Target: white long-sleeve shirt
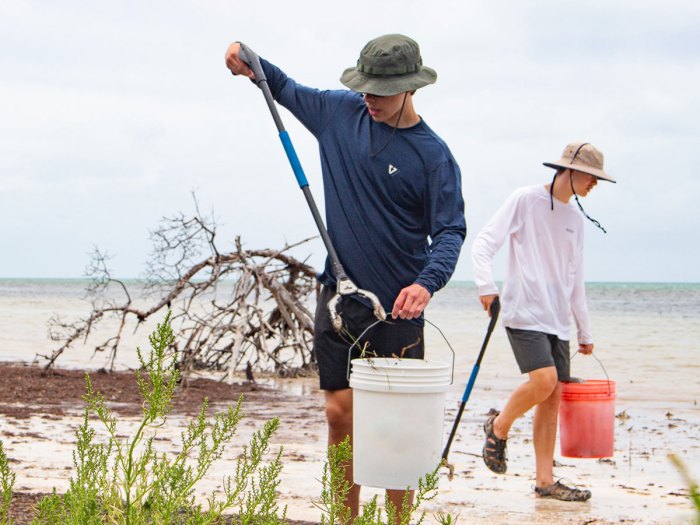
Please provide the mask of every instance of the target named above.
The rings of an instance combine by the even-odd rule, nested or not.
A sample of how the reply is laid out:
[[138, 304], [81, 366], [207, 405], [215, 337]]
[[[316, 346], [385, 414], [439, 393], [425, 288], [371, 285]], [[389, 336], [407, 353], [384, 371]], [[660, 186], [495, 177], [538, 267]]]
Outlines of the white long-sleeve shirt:
[[562, 340], [569, 340], [571, 335], [570, 317], [573, 313], [578, 331], [579, 344], [592, 344], [583, 276], [583, 217], [572, 203], [564, 203], [554, 198], [554, 210], [550, 208], [550, 192], [542, 185], [522, 188], [514, 192], [478, 234], [472, 245], [472, 258], [475, 282], [480, 296], [500, 293], [493, 278], [493, 258], [507, 239], [509, 248], [507, 270], [501, 298], [501, 316], [504, 326], [517, 329], [534, 330], [555, 335]]

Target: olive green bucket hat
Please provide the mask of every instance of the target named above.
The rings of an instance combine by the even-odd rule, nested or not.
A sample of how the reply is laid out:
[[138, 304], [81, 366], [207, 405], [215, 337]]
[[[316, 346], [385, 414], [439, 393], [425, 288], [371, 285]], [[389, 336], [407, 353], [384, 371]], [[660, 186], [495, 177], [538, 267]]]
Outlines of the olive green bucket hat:
[[389, 96], [417, 89], [436, 82], [437, 74], [433, 69], [423, 66], [418, 44], [410, 38], [399, 34], [388, 34], [369, 41], [362, 50], [356, 66], [345, 70], [340, 79], [343, 84], [350, 89], [357, 92], [383, 96]]

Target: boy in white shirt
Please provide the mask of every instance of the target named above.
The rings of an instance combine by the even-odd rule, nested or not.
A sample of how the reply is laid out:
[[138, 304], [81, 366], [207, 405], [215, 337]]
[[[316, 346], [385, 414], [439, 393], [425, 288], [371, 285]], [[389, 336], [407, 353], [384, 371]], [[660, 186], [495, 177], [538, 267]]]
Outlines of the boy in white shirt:
[[475, 278], [481, 303], [487, 312], [499, 292], [492, 274], [493, 258], [507, 239], [509, 248], [507, 273], [500, 300], [502, 305], [501, 317], [521, 372], [529, 374], [529, 380], [514, 390], [502, 411], [491, 410], [484, 425], [486, 437], [482, 455], [486, 464], [495, 473], [504, 473], [507, 467], [506, 446], [508, 433], [515, 420], [534, 407], [533, 438], [536, 460], [536, 480], [535, 491], [538, 496], [570, 501], [585, 501], [591, 497], [590, 491], [568, 487], [558, 481], [554, 483], [553, 462], [561, 388], [560, 382], [569, 380], [570, 357], [569, 353], [570, 313], [575, 318], [580, 354], [591, 354], [594, 345], [590, 334], [583, 275], [583, 218], [571, 201], [572, 196], [583, 214], [603, 230], [599, 223], [586, 215], [578, 200], [578, 196], [585, 197], [600, 180], [615, 182], [603, 169], [603, 154], [589, 143], [572, 143], [566, 147], [559, 161], [543, 164], [557, 170], [551, 184], [522, 188], [514, 192], [480, 232], [473, 243], [472, 256]]

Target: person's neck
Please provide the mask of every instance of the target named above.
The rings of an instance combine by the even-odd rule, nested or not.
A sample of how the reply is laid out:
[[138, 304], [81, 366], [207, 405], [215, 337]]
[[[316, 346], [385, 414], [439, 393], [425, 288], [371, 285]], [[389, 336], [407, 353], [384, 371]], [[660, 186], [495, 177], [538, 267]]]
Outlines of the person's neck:
[[[411, 108], [411, 111], [409, 115], [406, 114], [406, 110], [404, 110], [404, 114], [401, 118], [397, 126], [399, 129], [412, 127], [419, 123], [421, 119], [419, 115]], [[392, 125], [396, 125], [395, 121]]]
[[[571, 189], [570, 172], [567, 172], [556, 177], [553, 182], [554, 186], [552, 194], [557, 200], [564, 203], [568, 203], [573, 196], [573, 193]], [[551, 183], [545, 186], [549, 192]]]
[[407, 94], [402, 113], [400, 111], [400, 120], [398, 113], [394, 118], [384, 122], [391, 127], [396, 127], [400, 129], [414, 126], [420, 122], [420, 117], [416, 112], [412, 102], [412, 94]]

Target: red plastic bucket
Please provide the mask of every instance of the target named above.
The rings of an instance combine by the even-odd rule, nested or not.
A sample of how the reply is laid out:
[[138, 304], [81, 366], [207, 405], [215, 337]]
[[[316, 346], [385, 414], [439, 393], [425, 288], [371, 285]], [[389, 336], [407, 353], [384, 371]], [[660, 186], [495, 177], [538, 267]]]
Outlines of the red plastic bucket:
[[581, 383], [562, 383], [562, 395], [559, 414], [560, 442], [561, 454], [566, 457], [587, 458], [601, 458], [614, 456], [614, 430], [615, 412], [614, 403], [616, 391], [615, 382], [607, 380], [587, 380]]

